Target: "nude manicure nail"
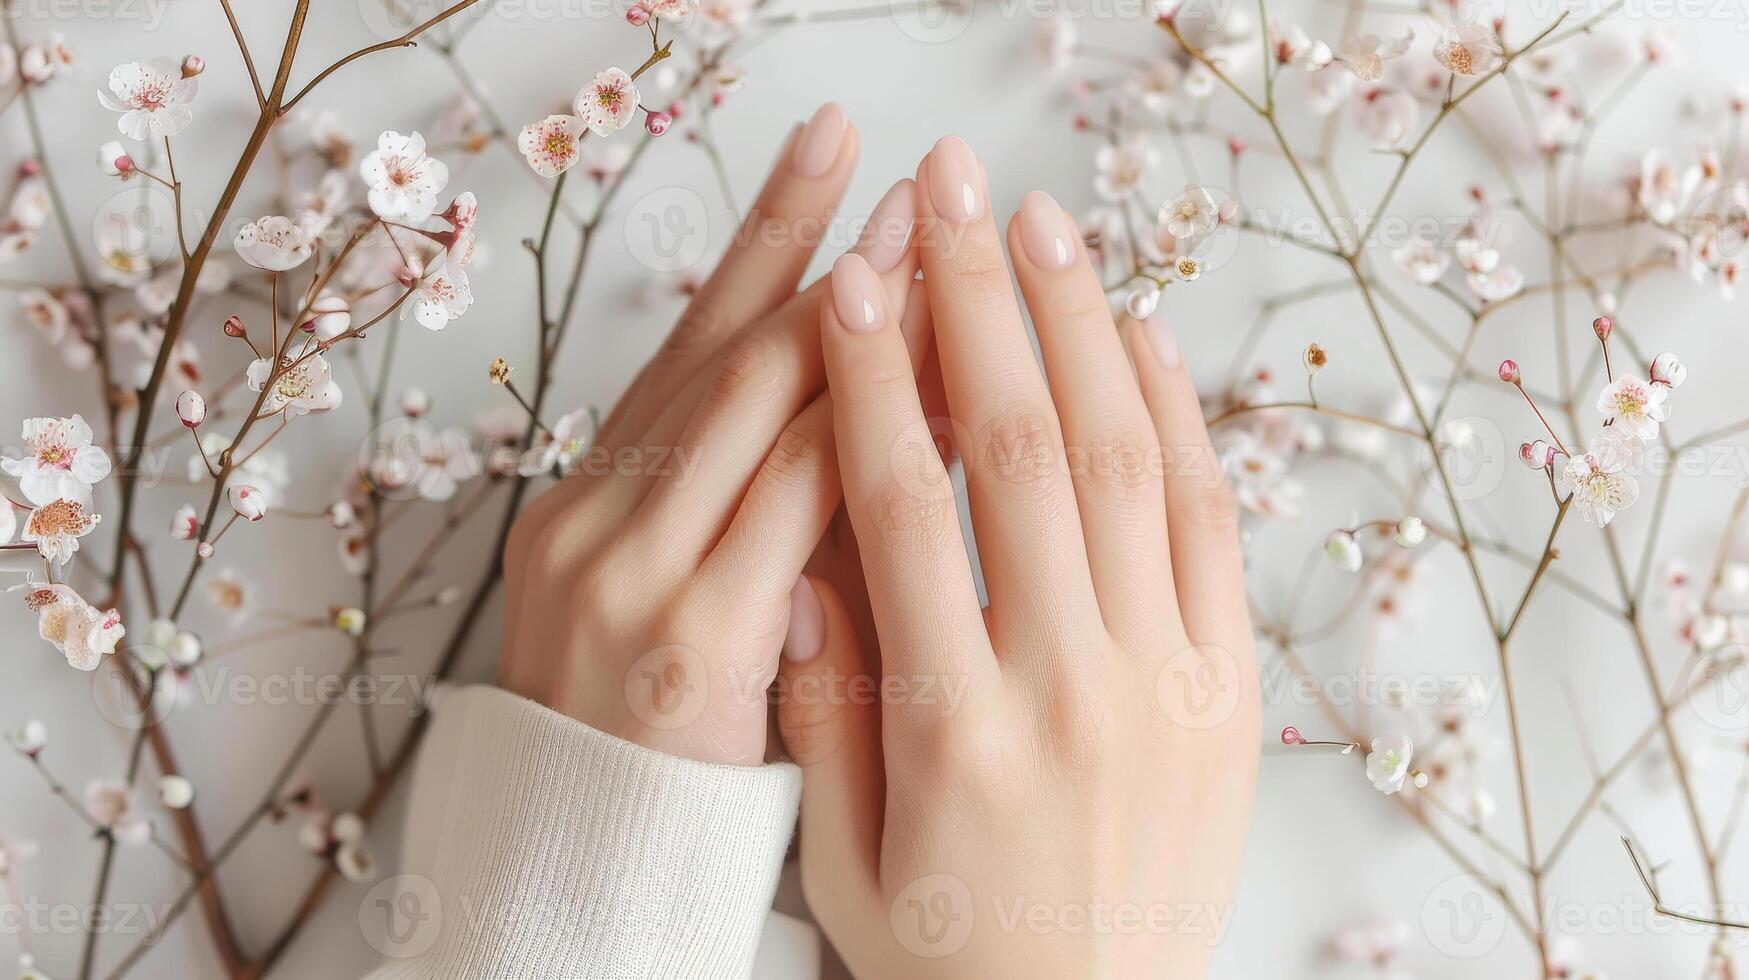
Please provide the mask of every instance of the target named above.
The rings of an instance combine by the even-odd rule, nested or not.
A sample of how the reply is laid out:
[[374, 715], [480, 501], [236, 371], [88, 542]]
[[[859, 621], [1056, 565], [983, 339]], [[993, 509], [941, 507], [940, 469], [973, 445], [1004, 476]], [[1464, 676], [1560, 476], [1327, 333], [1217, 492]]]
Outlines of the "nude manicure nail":
[[826, 103], [819, 108], [805, 127], [796, 142], [792, 158], [794, 169], [799, 176], [810, 179], [822, 177], [828, 173], [837, 159], [847, 131], [848, 120], [841, 108], [834, 103]]
[[1149, 345], [1162, 365], [1169, 369], [1177, 368], [1182, 362], [1181, 353], [1176, 336], [1164, 317], [1155, 315], [1148, 318], [1144, 324], [1147, 331]]
[[798, 578], [792, 590], [789, 626], [782, 652], [784, 657], [794, 663], [806, 662], [816, 656], [823, 648], [825, 630], [823, 609], [819, 598], [808, 579], [804, 576]]
[[883, 302], [880, 295], [880, 281], [862, 256], [851, 253], [840, 257], [834, 265], [831, 276], [831, 287], [835, 311], [839, 321], [845, 330], [855, 333], [868, 333], [879, 329], [881, 325]]
[[1019, 209], [1019, 230], [1023, 248], [1029, 260], [1035, 265], [1048, 270], [1062, 269], [1069, 265], [1075, 253], [1070, 240], [1070, 231], [1060, 206], [1046, 193], [1035, 190], [1024, 196]]
[[968, 145], [957, 137], [945, 137], [938, 142], [930, 153], [928, 170], [930, 199], [935, 214], [942, 219], [956, 223], [966, 223], [981, 217], [984, 212], [983, 192], [978, 160]]
[[903, 179], [894, 184], [876, 206], [863, 230], [855, 249], [856, 253], [862, 255], [876, 273], [888, 272], [897, 265], [909, 242], [914, 222], [915, 210], [915, 183], [909, 179]]

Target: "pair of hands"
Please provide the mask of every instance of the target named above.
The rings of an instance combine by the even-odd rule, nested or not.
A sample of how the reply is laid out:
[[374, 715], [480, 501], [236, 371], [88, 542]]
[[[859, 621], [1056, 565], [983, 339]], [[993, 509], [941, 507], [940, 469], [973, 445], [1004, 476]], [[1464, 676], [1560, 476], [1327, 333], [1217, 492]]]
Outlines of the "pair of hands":
[[[1027, 195], [1005, 241], [1045, 359], [1041, 374], [1018, 309], [982, 166], [962, 140], [945, 138], [878, 204], [860, 243], [821, 281], [795, 291], [815, 244], [795, 230], [824, 228], [856, 165], [858, 133], [831, 104], [792, 136], [734, 246], [605, 423], [584, 469], [529, 506], [509, 537], [501, 686], [614, 735], [671, 754], [722, 764], [758, 764], [767, 744], [769, 687], [785, 750], [804, 769], [800, 871], [811, 909], [851, 969], [863, 976], [1201, 976], [1228, 915], [1252, 799], [1259, 741], [1259, 692], [1232, 504], [1172, 333], [1161, 320], [1117, 328], [1072, 218], [1045, 194]], [[961, 456], [988, 606], [981, 608], [940, 439]], [[828, 533], [842, 500], [855, 536]]]

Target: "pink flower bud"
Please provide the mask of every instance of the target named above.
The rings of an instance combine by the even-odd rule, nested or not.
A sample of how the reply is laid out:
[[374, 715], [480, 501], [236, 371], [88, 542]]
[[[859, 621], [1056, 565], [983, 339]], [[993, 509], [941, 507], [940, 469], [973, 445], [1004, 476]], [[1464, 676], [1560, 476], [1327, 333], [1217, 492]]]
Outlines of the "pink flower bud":
[[1227, 148], [1232, 156], [1237, 157], [1244, 153], [1248, 147], [1247, 141], [1241, 137], [1233, 136], [1227, 140]]
[[39, 161], [32, 159], [28, 159], [21, 162], [17, 168], [17, 172], [20, 177], [33, 177], [39, 175], [42, 171], [42, 166]]
[[1283, 729], [1280, 736], [1283, 744], [1292, 745], [1303, 744], [1305, 739], [1294, 726], [1288, 726]]
[[1521, 371], [1515, 360], [1507, 359], [1501, 362], [1498, 369], [1498, 375], [1503, 382], [1516, 385], [1521, 382]]
[[635, 27], [642, 27], [648, 24], [650, 17], [650, 11], [641, 4], [635, 4], [627, 10], [625, 17], [627, 23]]
[[265, 517], [267, 512], [266, 496], [258, 489], [247, 485], [238, 485], [230, 488], [228, 494], [230, 505], [237, 515], [252, 522], [259, 521]]
[[1594, 332], [1601, 342], [1607, 342], [1610, 335], [1613, 329], [1613, 320], [1608, 316], [1600, 316], [1595, 318], [1592, 324]]
[[1673, 353], [1663, 352], [1655, 358], [1649, 368], [1650, 379], [1654, 383], [1664, 385], [1672, 389], [1679, 387], [1686, 379], [1686, 368]]
[[246, 326], [240, 316], [233, 314], [224, 321], [223, 330], [226, 335], [235, 338], [245, 337], [247, 333]]
[[196, 550], [198, 557], [204, 560], [209, 559], [214, 555], [215, 549], [211, 543], [203, 541], [199, 543]]
[[1522, 462], [1534, 469], [1543, 469], [1552, 464], [1555, 453], [1555, 448], [1541, 439], [1521, 444], [1519, 455]]
[[671, 125], [673, 120], [666, 112], [647, 112], [645, 119], [645, 129], [652, 136], [660, 136], [667, 132]]
[[179, 395], [176, 402], [177, 415], [185, 426], [192, 429], [201, 425], [204, 421], [207, 409], [203, 396], [193, 389], [187, 389]]
[[181, 66], [181, 72], [184, 79], [194, 78], [204, 71], [204, 60], [200, 56], [191, 54], [185, 57]]
[[198, 535], [200, 527], [200, 518], [192, 505], [183, 504], [171, 519], [170, 534], [173, 539], [180, 540], [191, 540]]
[[136, 166], [130, 155], [124, 154], [117, 157], [112, 161], [115, 168], [119, 174], [124, 175], [130, 174], [135, 170]]

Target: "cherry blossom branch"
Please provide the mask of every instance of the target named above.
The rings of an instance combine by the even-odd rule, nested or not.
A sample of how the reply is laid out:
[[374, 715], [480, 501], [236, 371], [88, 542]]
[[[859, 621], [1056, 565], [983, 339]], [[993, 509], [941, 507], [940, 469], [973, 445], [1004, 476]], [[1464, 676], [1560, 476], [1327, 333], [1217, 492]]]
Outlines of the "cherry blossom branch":
[[376, 52], [397, 48], [416, 46], [415, 39], [429, 29], [474, 5], [480, 0], [464, 0], [444, 9], [395, 39], [377, 43], [354, 51], [326, 67], [294, 95], [277, 108], [277, 113], [283, 116], [325, 79], [354, 61]]
[[262, 88], [256, 67], [229, 0], [219, 0], [248, 74], [259, 110], [265, 112], [267, 108], [267, 98]]

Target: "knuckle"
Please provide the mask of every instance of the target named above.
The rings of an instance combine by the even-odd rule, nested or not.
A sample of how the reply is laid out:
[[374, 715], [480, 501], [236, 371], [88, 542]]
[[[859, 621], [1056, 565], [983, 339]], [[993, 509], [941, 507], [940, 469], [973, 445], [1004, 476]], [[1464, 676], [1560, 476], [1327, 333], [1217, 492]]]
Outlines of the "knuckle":
[[1111, 309], [1103, 294], [1090, 296], [1078, 291], [1072, 296], [1056, 297], [1048, 304], [1045, 319], [1047, 330], [1051, 324], [1077, 331], [1081, 328], [1092, 328], [1111, 329]]
[[661, 360], [670, 364], [682, 364], [701, 358], [719, 346], [729, 327], [726, 317], [708, 297], [701, 296], [688, 306], [665, 341], [659, 355]]
[[1053, 684], [1054, 694], [1048, 699], [1044, 723], [1047, 729], [1047, 741], [1060, 764], [1071, 771], [1096, 771], [1105, 755], [1113, 727], [1112, 709], [1107, 699], [1100, 696], [1095, 686], [1080, 678], [1070, 677]]
[[[931, 557], [940, 554], [949, 542], [959, 539], [959, 527], [952, 493], [920, 495], [893, 479], [884, 483], [864, 501], [865, 522], [874, 532], [873, 538], [890, 554], [901, 557]], [[938, 485], [946, 487], [945, 477]]]
[[794, 762], [805, 768], [811, 767], [833, 756], [844, 742], [845, 736], [843, 706], [825, 698], [801, 699], [781, 707], [778, 716], [778, 726], [785, 750]]
[[987, 785], [992, 775], [1001, 771], [1013, 740], [992, 715], [976, 712], [965, 712], [929, 725], [928, 737], [915, 738], [915, 755], [934, 777], [950, 784], [971, 787]]
[[1233, 495], [1225, 484], [1196, 489], [1192, 504], [1191, 518], [1205, 533], [1232, 536], [1237, 535], [1238, 517], [1236, 502]]
[[714, 386], [713, 397], [720, 402], [758, 396], [776, 390], [783, 375], [783, 367], [780, 345], [776, 339], [769, 334], [758, 332], [736, 343], [729, 351], [720, 369]]
[[981, 429], [974, 439], [974, 456], [976, 468], [1011, 486], [1041, 485], [1057, 466], [1055, 428], [1051, 417], [1030, 404], [1017, 402], [1001, 412]]
[[813, 433], [793, 425], [781, 431], [767, 458], [763, 470], [766, 479], [782, 485], [805, 485], [817, 482], [824, 472], [827, 462], [827, 453], [820, 439]]
[[1124, 502], [1138, 501], [1156, 485], [1158, 445], [1151, 433], [1119, 422], [1071, 450], [1072, 464], [1076, 476], [1105, 496]]

